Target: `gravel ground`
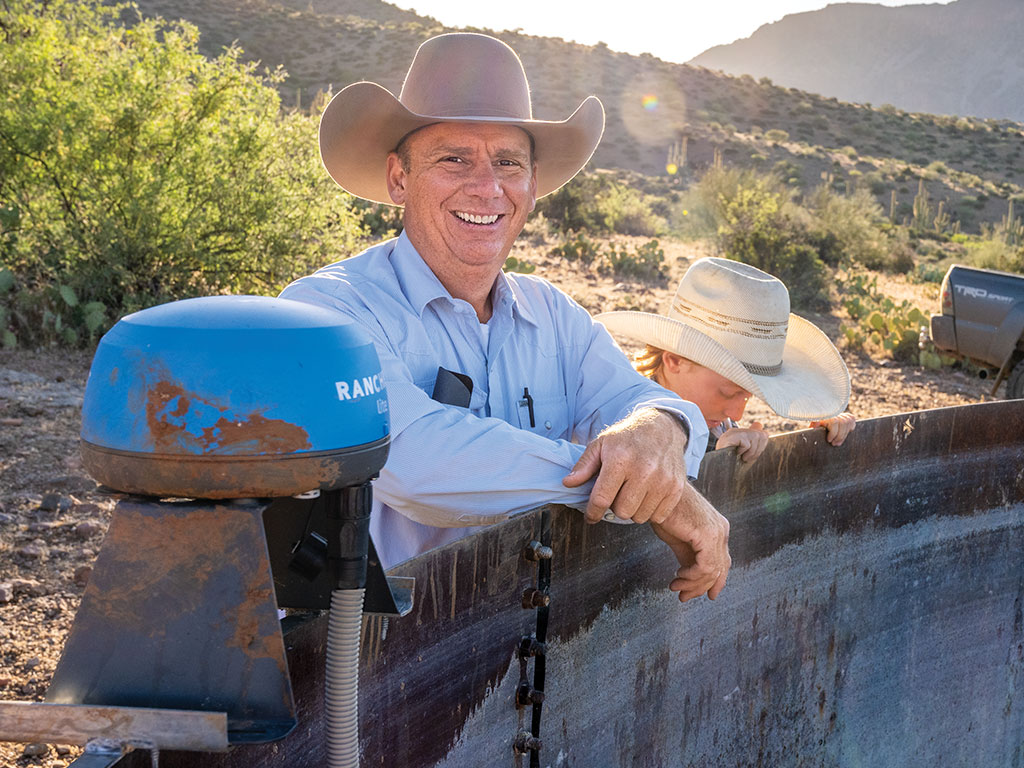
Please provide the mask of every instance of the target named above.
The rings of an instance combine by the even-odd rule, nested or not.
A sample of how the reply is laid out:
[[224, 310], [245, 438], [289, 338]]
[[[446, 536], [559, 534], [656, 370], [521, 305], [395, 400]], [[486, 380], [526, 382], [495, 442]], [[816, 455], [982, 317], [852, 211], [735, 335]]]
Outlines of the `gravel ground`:
[[[117, 498], [100, 492], [82, 468], [77, 445], [81, 402], [91, 354], [61, 350], [0, 352], [0, 700], [37, 701], [43, 699]], [[854, 381], [850, 410], [860, 419], [891, 413], [989, 400], [990, 384], [957, 372], [937, 372], [845, 354]], [[570, 263], [545, 257], [542, 251], [523, 249], [516, 254], [537, 264], [538, 271], [566, 289], [592, 312], [629, 307], [658, 312], [666, 305], [688, 260], [702, 254], [695, 247], [678, 244], [666, 248], [673, 276], [662, 287], [624, 282], [585, 273]], [[0, 766], [67, 766], [81, 750], [65, 746], [0, 743]], [[923, 310], [934, 307], [934, 287], [890, 281], [893, 295], [916, 297]], [[799, 426], [774, 416], [764, 405], [752, 402], [747, 417], [762, 421], [770, 431], [782, 431]], [[841, 332], [839, 315], [809, 315], [835, 340]]]

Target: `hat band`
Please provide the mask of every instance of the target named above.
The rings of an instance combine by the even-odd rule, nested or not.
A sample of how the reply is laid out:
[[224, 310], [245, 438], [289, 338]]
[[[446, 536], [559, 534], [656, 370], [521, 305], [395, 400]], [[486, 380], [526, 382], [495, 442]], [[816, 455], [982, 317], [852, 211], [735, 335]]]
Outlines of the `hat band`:
[[[682, 321], [692, 327], [696, 325], [703, 326], [711, 331], [709, 335], [713, 338], [718, 334], [727, 333], [761, 340], [765, 342], [783, 341], [787, 338], [788, 320], [780, 321], [755, 321], [714, 311], [688, 299], [677, 296], [673, 309], [681, 316]], [[778, 375], [782, 369], [782, 361], [771, 365], [751, 363], [739, 360], [750, 374], [770, 377]]]
[[673, 309], [681, 315], [715, 330], [763, 340], [786, 340], [788, 330], [788, 318], [779, 321], [753, 320], [737, 316], [724, 314], [701, 305], [694, 301], [677, 296]]
[[753, 375], [768, 376], [775, 376], [782, 372], [782, 363], [780, 363], [770, 366], [761, 365], [740, 361], [746, 370]]

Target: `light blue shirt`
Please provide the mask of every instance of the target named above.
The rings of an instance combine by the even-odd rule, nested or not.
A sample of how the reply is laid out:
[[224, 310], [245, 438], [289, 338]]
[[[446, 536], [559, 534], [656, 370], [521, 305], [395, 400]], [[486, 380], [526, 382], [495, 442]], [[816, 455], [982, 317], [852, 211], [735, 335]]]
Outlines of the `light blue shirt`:
[[[388, 460], [375, 484], [371, 534], [385, 568], [521, 512], [551, 502], [584, 509], [593, 483], [570, 489], [561, 484], [590, 441], [604, 428], [642, 407], [655, 407], [680, 415], [688, 429], [687, 471], [696, 477], [707, 440], [707, 427], [698, 409], [635, 371], [609, 334], [576, 302], [542, 278], [512, 273], [499, 275], [492, 292], [493, 314], [484, 330], [469, 302], [451, 297], [404, 234], [293, 282], [280, 296], [336, 309], [368, 331], [378, 350], [390, 409], [391, 444]], [[474, 384], [468, 409], [442, 404], [430, 398], [439, 367], [470, 376]], [[533, 426], [523, 391], [527, 387], [533, 402]]]

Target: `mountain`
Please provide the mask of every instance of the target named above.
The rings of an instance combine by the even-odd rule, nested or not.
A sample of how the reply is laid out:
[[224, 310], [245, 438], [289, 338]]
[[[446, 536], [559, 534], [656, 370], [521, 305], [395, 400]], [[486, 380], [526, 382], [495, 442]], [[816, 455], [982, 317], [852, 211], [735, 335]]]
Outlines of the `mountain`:
[[889, 7], [863, 3], [834, 4], [821, 10], [784, 16], [780, 21], [760, 27], [751, 37], [707, 50], [688, 63], [736, 75], [764, 76], [779, 84], [860, 103], [891, 104], [907, 111], [1024, 120], [1024, 47], [1020, 43], [1024, 28], [1024, 3], [1019, 0], [957, 0], [947, 5], [930, 4]]
[[[886, 104], [879, 107], [853, 103], [751, 77], [726, 75], [703, 67], [665, 62], [650, 55], [634, 56], [609, 49], [604, 43], [590, 46], [510, 31], [495, 31], [521, 55], [531, 85], [535, 118], [561, 121], [590, 93], [601, 97], [607, 114], [605, 135], [592, 161], [596, 168], [637, 172], [678, 190], [685, 187], [714, 162], [776, 172], [799, 189], [808, 190], [827, 182], [840, 189], [867, 186], [896, 220], [909, 214], [923, 182], [933, 208], [943, 201], [945, 212], [969, 231], [1005, 216], [1011, 198], [1024, 203], [1024, 125], [1012, 121], [908, 112]], [[286, 107], [317, 111], [328, 93], [358, 80], [373, 80], [397, 94], [416, 47], [426, 38], [452, 29], [379, 0], [134, 0], [143, 15], [186, 20], [200, 28], [200, 50], [213, 57], [235, 41], [247, 57], [270, 69], [283, 65], [289, 76], [278, 88]], [[957, 0], [961, 3], [1016, 3], [1024, 0]], [[679, 167], [673, 176], [666, 172], [670, 158]]]

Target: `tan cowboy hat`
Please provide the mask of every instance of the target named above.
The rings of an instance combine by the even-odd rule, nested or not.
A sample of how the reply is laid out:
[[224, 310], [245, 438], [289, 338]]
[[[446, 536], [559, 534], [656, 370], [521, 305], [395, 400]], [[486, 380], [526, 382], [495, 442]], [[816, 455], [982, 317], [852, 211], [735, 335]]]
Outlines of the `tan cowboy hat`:
[[537, 198], [551, 193], [571, 179], [589, 161], [603, 134], [604, 112], [601, 102], [594, 96], [589, 97], [564, 121], [533, 120], [528, 82], [520, 58], [507, 44], [490, 36], [472, 33], [447, 33], [422, 42], [410, 66], [399, 97], [374, 82], [358, 82], [344, 88], [329, 103], [320, 119], [319, 138], [322, 161], [331, 177], [350, 194], [376, 202], [392, 204], [385, 181], [386, 157], [409, 132], [437, 122], [486, 122], [518, 126], [533, 136], [537, 166]]
[[720, 258], [703, 258], [693, 263], [684, 275], [666, 316], [636, 311], [608, 312], [595, 317], [610, 331], [677, 354], [710, 369], [762, 399], [780, 416], [802, 420], [826, 419], [845, 411], [851, 391], [850, 373], [836, 348], [822, 331], [808, 321], [790, 313], [789, 293], [782, 281], [748, 264]]

